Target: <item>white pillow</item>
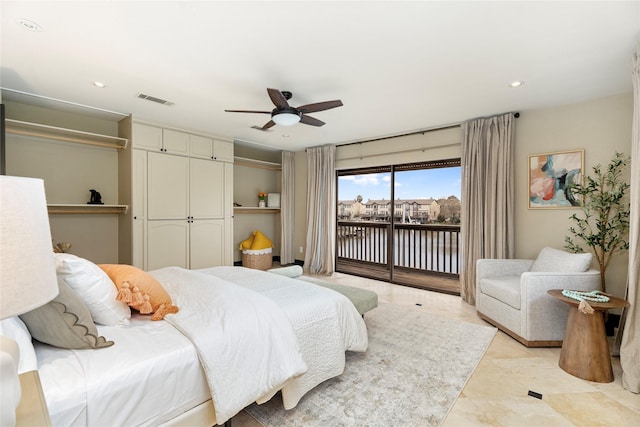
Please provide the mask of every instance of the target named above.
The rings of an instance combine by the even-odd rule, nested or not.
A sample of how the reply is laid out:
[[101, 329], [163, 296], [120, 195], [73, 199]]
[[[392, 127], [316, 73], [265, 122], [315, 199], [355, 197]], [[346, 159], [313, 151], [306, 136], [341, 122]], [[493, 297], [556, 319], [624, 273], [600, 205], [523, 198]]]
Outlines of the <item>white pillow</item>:
[[104, 271], [92, 262], [69, 253], [55, 253], [57, 277], [66, 283], [80, 298], [88, 308], [94, 322], [108, 326], [120, 326], [129, 324], [131, 313], [127, 304], [116, 300], [117, 290], [116, 286]]
[[19, 359], [18, 372], [19, 374], [38, 369], [37, 363], [37, 359], [31, 336], [26, 326], [19, 317], [15, 316], [4, 319], [0, 321], [0, 335], [13, 339], [18, 344], [19, 352], [20, 352]]
[[530, 271], [535, 272], [584, 272], [588, 270], [592, 261], [592, 253], [570, 253], [545, 246], [541, 251], [531, 267]]

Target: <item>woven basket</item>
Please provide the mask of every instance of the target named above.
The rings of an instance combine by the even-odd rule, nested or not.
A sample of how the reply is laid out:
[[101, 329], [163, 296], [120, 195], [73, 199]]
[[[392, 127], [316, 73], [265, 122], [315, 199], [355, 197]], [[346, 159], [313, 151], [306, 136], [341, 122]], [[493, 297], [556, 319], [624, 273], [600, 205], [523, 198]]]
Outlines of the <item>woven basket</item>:
[[244, 250], [242, 253], [242, 266], [245, 267], [254, 269], [265, 270], [272, 268], [272, 253], [252, 254], [253, 251]]

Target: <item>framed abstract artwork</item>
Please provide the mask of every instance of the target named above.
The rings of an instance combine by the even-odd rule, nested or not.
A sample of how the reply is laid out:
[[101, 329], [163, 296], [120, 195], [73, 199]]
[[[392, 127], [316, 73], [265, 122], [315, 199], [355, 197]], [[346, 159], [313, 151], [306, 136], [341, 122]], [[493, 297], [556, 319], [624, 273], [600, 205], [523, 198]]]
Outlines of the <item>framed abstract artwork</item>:
[[576, 208], [581, 206], [580, 197], [572, 191], [575, 184], [580, 184], [582, 181], [584, 165], [584, 150], [567, 151], [529, 155], [529, 209], [541, 209]]

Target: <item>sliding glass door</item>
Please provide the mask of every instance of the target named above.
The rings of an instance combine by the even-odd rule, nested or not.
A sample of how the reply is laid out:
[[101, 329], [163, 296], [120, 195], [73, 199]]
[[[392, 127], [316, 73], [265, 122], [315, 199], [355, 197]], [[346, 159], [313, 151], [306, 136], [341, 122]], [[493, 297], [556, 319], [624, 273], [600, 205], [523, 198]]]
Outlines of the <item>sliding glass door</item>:
[[339, 171], [338, 176], [336, 271], [452, 293], [458, 293], [460, 206], [460, 162], [458, 158], [439, 161]]

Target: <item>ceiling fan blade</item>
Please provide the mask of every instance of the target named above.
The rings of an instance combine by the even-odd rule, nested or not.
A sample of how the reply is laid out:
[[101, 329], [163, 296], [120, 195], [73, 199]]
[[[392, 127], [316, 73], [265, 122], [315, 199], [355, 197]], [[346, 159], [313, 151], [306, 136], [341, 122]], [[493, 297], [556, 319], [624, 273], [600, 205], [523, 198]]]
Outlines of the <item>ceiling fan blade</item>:
[[266, 130], [274, 126], [275, 124], [276, 123], [272, 120], [271, 120], [265, 124], [262, 128], [262, 130]]
[[271, 114], [271, 111], [265, 111], [247, 110], [230, 110], [226, 109], [225, 112], [231, 112], [250, 113], [260, 113]]
[[328, 101], [310, 104], [304, 105], [296, 108], [300, 111], [304, 113], [310, 113], [322, 111], [338, 107], [343, 106], [342, 100], [331, 100], [333, 101]]
[[280, 90], [269, 88], [267, 90], [270, 97], [274, 105], [278, 108], [290, 108], [289, 104], [288, 104], [287, 100]]
[[305, 115], [304, 114], [301, 118], [300, 123], [303, 123], [308, 125], [317, 126], [322, 126], [326, 123], [315, 118]]

